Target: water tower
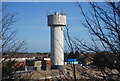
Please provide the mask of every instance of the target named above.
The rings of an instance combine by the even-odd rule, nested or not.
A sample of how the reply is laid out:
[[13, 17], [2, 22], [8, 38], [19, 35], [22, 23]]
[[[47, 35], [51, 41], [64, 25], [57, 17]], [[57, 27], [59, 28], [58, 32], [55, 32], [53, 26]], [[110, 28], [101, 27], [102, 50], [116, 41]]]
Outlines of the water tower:
[[51, 34], [51, 57], [52, 65], [53, 69], [56, 69], [63, 68], [64, 64], [64, 33], [63, 35], [64, 30], [64, 26], [66, 26], [66, 15], [62, 14], [59, 12], [55, 12], [55, 14], [49, 15], [48, 16], [48, 26], [50, 26]]

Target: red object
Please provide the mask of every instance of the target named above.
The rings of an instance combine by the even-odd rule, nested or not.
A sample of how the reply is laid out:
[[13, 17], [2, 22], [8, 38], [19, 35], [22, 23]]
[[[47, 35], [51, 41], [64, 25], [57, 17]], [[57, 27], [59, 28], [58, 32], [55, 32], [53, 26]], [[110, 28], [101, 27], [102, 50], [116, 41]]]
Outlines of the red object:
[[22, 62], [20, 63], [18, 64], [20, 65], [24, 65], [26, 64]]
[[49, 65], [51, 65], [51, 61], [47, 60], [46, 59], [46, 64]]

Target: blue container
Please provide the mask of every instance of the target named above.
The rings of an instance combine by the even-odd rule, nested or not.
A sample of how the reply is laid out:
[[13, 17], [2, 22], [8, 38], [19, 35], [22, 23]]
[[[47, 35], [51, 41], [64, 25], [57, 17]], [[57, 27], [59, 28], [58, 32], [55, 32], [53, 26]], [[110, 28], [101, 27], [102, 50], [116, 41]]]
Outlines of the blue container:
[[78, 60], [76, 59], [68, 59], [68, 62], [76, 62]]

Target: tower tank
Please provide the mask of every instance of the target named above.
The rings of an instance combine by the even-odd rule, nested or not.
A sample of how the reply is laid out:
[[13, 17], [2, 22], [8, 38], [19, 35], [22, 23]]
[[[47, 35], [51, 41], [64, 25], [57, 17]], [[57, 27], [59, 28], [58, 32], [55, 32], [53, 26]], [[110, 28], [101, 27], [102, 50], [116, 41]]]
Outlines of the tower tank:
[[55, 69], [63, 68], [64, 66], [64, 33], [63, 35], [64, 31], [64, 26], [66, 26], [66, 15], [60, 14], [60, 12], [54, 12], [56, 13], [52, 15], [48, 15], [48, 26], [50, 26], [51, 34], [50, 33], [51, 37], [51, 54], [52, 68]]

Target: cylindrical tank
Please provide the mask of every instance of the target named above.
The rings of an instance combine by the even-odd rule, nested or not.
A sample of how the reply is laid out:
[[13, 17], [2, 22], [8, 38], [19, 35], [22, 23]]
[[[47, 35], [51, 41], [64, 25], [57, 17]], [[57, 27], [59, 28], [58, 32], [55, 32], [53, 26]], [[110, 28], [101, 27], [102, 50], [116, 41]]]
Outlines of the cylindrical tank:
[[64, 34], [63, 36], [64, 27], [66, 24], [66, 16], [59, 13], [60, 12], [55, 12], [55, 14], [53, 15], [48, 15], [48, 26], [50, 26], [51, 30], [51, 54], [52, 68], [60, 68], [64, 66]]
[[65, 15], [61, 15], [59, 12], [55, 12], [55, 15], [48, 15], [48, 26], [65, 26], [66, 24], [66, 16]]

